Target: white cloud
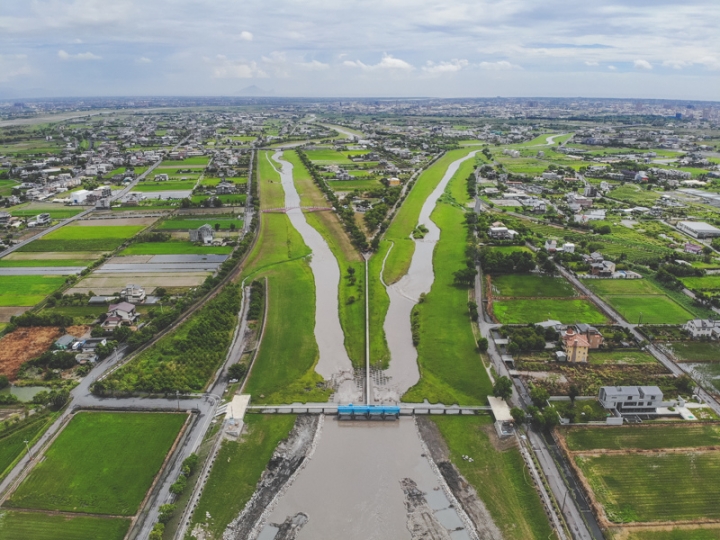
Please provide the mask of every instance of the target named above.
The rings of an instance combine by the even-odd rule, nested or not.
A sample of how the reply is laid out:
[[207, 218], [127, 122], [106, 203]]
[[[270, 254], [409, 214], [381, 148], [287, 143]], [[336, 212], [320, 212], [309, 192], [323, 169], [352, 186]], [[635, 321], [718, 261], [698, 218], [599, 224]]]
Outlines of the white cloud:
[[240, 34], [239, 38], [244, 41], [252, 41], [254, 36], [251, 32], [247, 31], [242, 31]]
[[301, 62], [296, 64], [303, 69], [313, 71], [322, 71], [326, 70], [330, 68], [329, 64], [323, 63], [316, 60], [312, 60], [311, 62]]
[[594, 67], [599, 65], [600, 64], [596, 61], [584, 61], [585, 65], [588, 66]]
[[217, 55], [214, 59], [204, 58], [205, 62], [213, 66], [212, 71], [213, 77], [219, 79], [240, 79], [263, 78], [269, 77], [267, 73], [261, 69], [255, 61], [230, 60], [224, 55]]
[[152, 63], [152, 60], [150, 58], [146, 57], [141, 57], [137, 59], [136, 62], [142, 64], [147, 64]]
[[616, 71], [617, 70], [616, 66], [612, 65], [610, 65], [609, 64], [608, 69], [612, 71]]
[[469, 62], [465, 59], [452, 59], [454, 60], [436, 63], [429, 61], [422, 68], [423, 71], [430, 74], [437, 75], [457, 72], [468, 66]]
[[12, 79], [23, 76], [32, 74], [30, 66], [26, 63], [27, 56], [23, 54], [15, 55], [4, 55], [0, 54], [0, 82], [6, 82]]
[[358, 60], [356, 61], [344, 61], [343, 65], [350, 67], [355, 67], [360, 68], [365, 71], [384, 70], [404, 71], [408, 72], [415, 69], [412, 65], [402, 59], [396, 58], [391, 55], [385, 54], [380, 62], [374, 65], [368, 65]]
[[646, 60], [640, 59], [634, 61], [634, 65], [635, 69], [644, 70], [652, 70], [653, 68], [652, 64]]
[[513, 64], [505, 60], [494, 62], [482, 62], [478, 65], [481, 69], [495, 71], [504, 71], [516, 69], [521, 69], [520, 66]]
[[101, 60], [102, 57], [89, 52], [75, 54], [71, 54], [63, 50], [58, 51], [58, 56], [61, 60], [66, 61], [76, 60], [79, 61], [88, 61]]

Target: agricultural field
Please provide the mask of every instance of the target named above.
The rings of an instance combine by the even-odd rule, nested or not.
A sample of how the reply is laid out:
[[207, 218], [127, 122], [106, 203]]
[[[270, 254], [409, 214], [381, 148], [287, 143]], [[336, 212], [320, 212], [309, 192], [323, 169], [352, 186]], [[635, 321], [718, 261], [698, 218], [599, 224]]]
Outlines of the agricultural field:
[[196, 229], [205, 224], [209, 224], [214, 227], [218, 223], [220, 226], [220, 230], [230, 230], [234, 224], [235, 229], [239, 230], [243, 227], [243, 222], [240, 218], [220, 217], [208, 216], [204, 218], [184, 218], [178, 217], [164, 221], [156, 227], [156, 230], [181, 230]]
[[688, 289], [704, 292], [715, 292], [720, 291], [720, 275], [707, 275], [709, 276], [697, 277], [689, 277], [679, 278]]
[[649, 280], [645, 279], [635, 280], [606, 280], [595, 279], [583, 281], [587, 286], [612, 306], [627, 321], [633, 323], [641, 322], [647, 324], [683, 324], [694, 317], [694, 315], [665, 294], [662, 290]]
[[187, 180], [183, 181], [174, 181], [152, 182], [139, 182], [133, 189], [134, 192], [150, 192], [173, 191], [180, 191], [191, 190], [195, 187], [197, 180]]
[[37, 439], [45, 430], [54, 418], [53, 416], [43, 415], [37, 418], [32, 417], [20, 426], [0, 435], [0, 478], [4, 478], [18, 458], [26, 452], [26, 446], [24, 441], [31, 443]]
[[44, 513], [0, 510], [0, 538], [15, 539], [50, 540], [123, 540], [130, 526], [130, 520], [125, 518], [112, 518], [78, 515], [73, 516], [65, 515], [54, 515]]
[[493, 312], [499, 323], [504, 324], [514, 324], [537, 323], [547, 320], [557, 320], [564, 324], [571, 324], [580, 322], [593, 325], [606, 323], [607, 319], [591, 301], [582, 299], [574, 299], [562, 300], [538, 298], [534, 299], [516, 299], [493, 301]]
[[562, 430], [568, 447], [570, 451], [611, 450], [628, 450], [632, 449], [647, 450], [656, 450], [666, 448], [696, 448], [720, 446], [720, 424], [715, 423], [701, 424], [696, 424], [671, 425], [663, 424], [637, 426], [607, 427], [569, 428]]
[[673, 342], [668, 345], [679, 362], [720, 362], [720, 344], [713, 342], [690, 341], [684, 342]]
[[[53, 342], [62, 335], [57, 327], [20, 327], [0, 338], [0, 375], [5, 375], [13, 381], [22, 363], [38, 356], [50, 348]], [[66, 332], [77, 337], [83, 336], [87, 328], [79, 326], [67, 328]]]
[[573, 287], [568, 281], [561, 277], [552, 277], [543, 275], [527, 274], [507, 274], [492, 277], [492, 283], [493, 293], [495, 296], [512, 297], [568, 297], [577, 296], [577, 293]]
[[67, 219], [76, 215], [84, 210], [84, 208], [72, 207], [67, 207], [59, 204], [30, 202], [32, 203], [25, 203], [8, 208], [7, 210], [13, 217], [33, 217], [42, 213], [49, 213], [53, 220]]
[[306, 153], [307, 157], [314, 163], [318, 165], [327, 165], [331, 164], [342, 165], [354, 164], [347, 156], [349, 152], [342, 152], [331, 149], [322, 149], [320, 150], [307, 150]]
[[655, 191], [645, 189], [636, 184], [625, 183], [625, 185], [619, 186], [612, 190], [608, 195], [610, 198], [617, 199], [630, 204], [649, 207], [655, 205], [657, 200], [661, 197], [661, 194]]
[[47, 296], [56, 290], [64, 284], [66, 278], [63, 276], [47, 276], [29, 275], [27, 276], [0, 276], [0, 306], [32, 306], [40, 302]]
[[[250, 414], [245, 419], [248, 431], [239, 442], [228, 440], [223, 442], [194, 514], [191, 529], [200, 528], [209, 535], [205, 538], [220, 540], [226, 527], [239, 513], [250, 498], [278, 443], [289, 435], [296, 419], [295, 415], [272, 415], [266, 416]], [[208, 513], [213, 519], [207, 518]]]
[[210, 162], [210, 157], [204, 156], [195, 156], [191, 157], [188, 157], [183, 160], [166, 160], [161, 163], [160, 167], [178, 167], [183, 168], [186, 166], [195, 166], [206, 165]]
[[658, 361], [650, 354], [642, 351], [634, 350], [620, 350], [611, 351], [596, 351], [594, 350], [589, 353], [588, 360], [589, 364], [606, 365], [611, 364], [615, 365], [620, 364], [654, 364]]
[[120, 256], [142, 255], [157, 255], [190, 254], [204, 255], [207, 254], [230, 254], [233, 250], [232, 246], [211, 246], [197, 245], [188, 241], [170, 241], [166, 242], [137, 242], [132, 244], [119, 253]]
[[43, 460], [38, 463], [5, 503], [8, 508], [74, 512], [84, 514], [101, 514], [131, 516], [135, 514], [186, 419], [186, 415], [165, 413], [106, 413], [82, 412], [76, 414], [46, 452]]
[[[525, 465], [517, 447], [513, 444], [501, 449], [491, 440], [496, 437], [490, 416], [462, 417], [434, 417], [424, 420], [435, 424], [445, 442], [449, 448], [449, 459], [475, 489], [505, 538], [509, 540], [543, 540], [554, 537], [538, 495], [529, 479]], [[465, 460], [462, 456], [470, 456], [474, 461]]]
[[357, 190], [360, 191], [367, 191], [383, 187], [379, 180], [375, 179], [360, 179], [356, 180], [333, 180], [327, 181], [328, 186], [337, 192], [349, 192]]
[[[220, 195], [215, 197], [222, 202], [224, 206], [242, 206], [246, 205], [247, 195], [242, 193], [240, 194], [234, 194]], [[201, 203], [211, 197], [210, 195], [194, 195], [191, 197], [191, 201], [196, 204]]]
[[144, 229], [145, 225], [103, 226], [87, 226], [73, 223], [48, 234], [42, 238], [34, 241], [19, 250], [23, 252], [74, 251], [112, 251]]

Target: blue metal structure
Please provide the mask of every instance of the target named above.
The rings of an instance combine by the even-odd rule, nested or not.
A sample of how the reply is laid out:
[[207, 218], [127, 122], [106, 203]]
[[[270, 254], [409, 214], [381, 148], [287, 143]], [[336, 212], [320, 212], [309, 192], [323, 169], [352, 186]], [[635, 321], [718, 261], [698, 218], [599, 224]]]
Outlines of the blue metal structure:
[[354, 419], [358, 418], [367, 419], [373, 418], [390, 419], [397, 419], [400, 414], [400, 406], [390, 406], [380, 405], [376, 406], [370, 405], [356, 405], [350, 404], [348, 405], [339, 405], [337, 410], [339, 418], [349, 418]]

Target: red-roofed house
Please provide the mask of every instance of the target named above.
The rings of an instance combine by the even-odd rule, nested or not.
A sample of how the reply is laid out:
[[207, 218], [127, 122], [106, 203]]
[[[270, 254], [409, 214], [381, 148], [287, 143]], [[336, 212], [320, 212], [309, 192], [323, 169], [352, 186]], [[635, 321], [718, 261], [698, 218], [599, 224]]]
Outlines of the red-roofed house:
[[573, 363], [586, 363], [588, 360], [588, 353], [590, 345], [588, 339], [584, 335], [576, 333], [576, 331], [572, 328], [570, 326], [562, 336], [563, 346], [567, 356], [567, 361]]

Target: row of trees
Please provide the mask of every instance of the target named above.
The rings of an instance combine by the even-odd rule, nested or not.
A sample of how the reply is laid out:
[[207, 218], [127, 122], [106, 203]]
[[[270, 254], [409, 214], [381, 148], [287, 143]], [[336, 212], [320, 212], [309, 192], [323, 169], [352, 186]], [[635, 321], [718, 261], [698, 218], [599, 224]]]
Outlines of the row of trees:
[[536, 266], [536, 260], [532, 253], [525, 251], [519, 251], [505, 254], [497, 250], [487, 249], [481, 249], [479, 253], [479, 259], [484, 271], [490, 274], [524, 273], [533, 270]]

